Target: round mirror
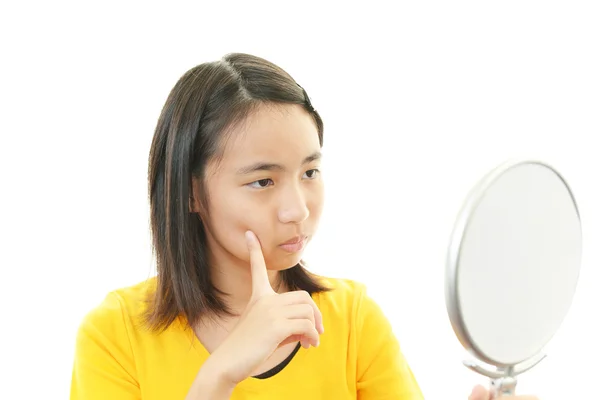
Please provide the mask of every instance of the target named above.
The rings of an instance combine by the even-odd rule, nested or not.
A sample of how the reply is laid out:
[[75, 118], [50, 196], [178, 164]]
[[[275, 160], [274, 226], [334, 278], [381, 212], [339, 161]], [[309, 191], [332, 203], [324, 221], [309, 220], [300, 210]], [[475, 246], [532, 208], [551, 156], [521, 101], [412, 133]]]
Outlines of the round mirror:
[[579, 212], [571, 190], [561, 175], [547, 164], [537, 161], [511, 161], [496, 168], [481, 180], [470, 193], [459, 215], [451, 238], [446, 269], [446, 305], [451, 324], [461, 344], [478, 360], [496, 368], [490, 370], [474, 360], [465, 362], [468, 367], [491, 378], [494, 393], [513, 394], [516, 384], [516, 376], [539, 362], [544, 356], [541, 352], [559, 328], [570, 307], [577, 284], [581, 262], [582, 238]]

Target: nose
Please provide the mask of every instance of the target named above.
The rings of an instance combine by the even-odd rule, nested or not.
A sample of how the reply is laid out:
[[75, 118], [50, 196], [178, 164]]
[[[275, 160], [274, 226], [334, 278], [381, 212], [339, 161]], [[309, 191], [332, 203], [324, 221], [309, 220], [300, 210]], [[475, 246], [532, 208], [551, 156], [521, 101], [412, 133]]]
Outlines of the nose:
[[283, 223], [300, 223], [307, 219], [309, 215], [309, 211], [306, 200], [306, 197], [301, 185], [295, 184], [297, 185], [291, 185], [282, 192], [278, 214], [279, 221]]

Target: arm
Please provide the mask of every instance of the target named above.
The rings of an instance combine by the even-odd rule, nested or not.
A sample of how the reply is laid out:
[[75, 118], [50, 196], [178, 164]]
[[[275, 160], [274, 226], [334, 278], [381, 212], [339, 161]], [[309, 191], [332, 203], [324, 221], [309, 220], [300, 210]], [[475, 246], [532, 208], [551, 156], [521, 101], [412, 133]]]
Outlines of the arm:
[[201, 368], [192, 385], [185, 399], [186, 400], [229, 400], [233, 391], [233, 387], [226, 382], [219, 373], [220, 369], [216, 364], [215, 358], [211, 355]]
[[398, 342], [393, 332], [392, 327], [380, 308], [373, 299], [367, 296], [364, 287], [359, 293], [356, 305], [356, 324], [358, 345], [357, 378], [357, 399], [362, 400], [423, 400], [423, 395], [402, 353]]
[[109, 294], [105, 299], [102, 304], [86, 315], [79, 328], [76, 336], [75, 357], [73, 366], [70, 397], [71, 400], [98, 400], [102, 399], [125, 400], [141, 399], [140, 389], [137, 380], [134, 359], [120, 301], [116, 294]]

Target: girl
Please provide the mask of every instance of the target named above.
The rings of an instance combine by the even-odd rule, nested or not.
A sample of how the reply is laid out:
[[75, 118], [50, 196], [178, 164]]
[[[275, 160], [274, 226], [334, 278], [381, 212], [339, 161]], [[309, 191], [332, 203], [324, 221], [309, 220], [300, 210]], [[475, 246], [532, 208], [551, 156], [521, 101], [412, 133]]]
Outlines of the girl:
[[[78, 332], [71, 390], [71, 400], [188, 399], [424, 399], [384, 314], [358, 282], [316, 276], [306, 270], [300, 257], [316, 231], [323, 204], [323, 182], [320, 171], [320, 151], [323, 144], [323, 123], [305, 91], [285, 71], [264, 59], [244, 54], [229, 54], [220, 61], [202, 64], [188, 71], [172, 89], [158, 121], [149, 157], [149, 192], [153, 246], [157, 261], [157, 276], [136, 285], [111, 292], [104, 301], [85, 317]], [[477, 387], [472, 398], [485, 399], [488, 393]]]

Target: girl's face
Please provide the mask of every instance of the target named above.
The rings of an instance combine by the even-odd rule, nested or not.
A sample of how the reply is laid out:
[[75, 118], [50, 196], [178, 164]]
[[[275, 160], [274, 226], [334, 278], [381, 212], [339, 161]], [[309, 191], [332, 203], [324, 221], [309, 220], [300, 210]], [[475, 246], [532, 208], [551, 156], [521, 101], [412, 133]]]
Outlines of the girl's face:
[[320, 147], [317, 128], [311, 116], [300, 105], [269, 105], [261, 106], [231, 132], [230, 139], [226, 141], [222, 159], [208, 164], [205, 185], [208, 195], [208, 217], [205, 221], [210, 252], [217, 263], [228, 260], [250, 262], [245, 239], [245, 231], [252, 230], [260, 241], [267, 266], [271, 270], [282, 270], [292, 267], [300, 261], [304, 248], [316, 231], [321, 214], [324, 200], [323, 183], [320, 172]]

